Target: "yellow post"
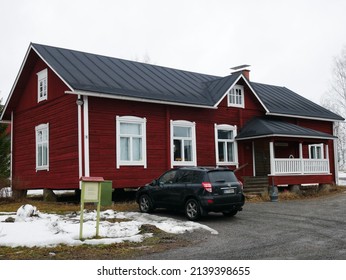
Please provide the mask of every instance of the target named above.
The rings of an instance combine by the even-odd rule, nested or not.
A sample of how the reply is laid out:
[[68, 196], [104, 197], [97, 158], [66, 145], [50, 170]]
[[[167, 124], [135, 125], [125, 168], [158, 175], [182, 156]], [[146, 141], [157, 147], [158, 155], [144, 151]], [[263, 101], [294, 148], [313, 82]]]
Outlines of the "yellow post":
[[99, 181], [98, 186], [98, 195], [97, 210], [96, 227], [96, 237], [100, 236], [99, 235], [99, 227], [100, 213], [101, 197], [101, 184]]
[[101, 194], [101, 183], [105, 180], [101, 177], [82, 177], [81, 179], [82, 181], [81, 188], [81, 199], [80, 228], [80, 232], [79, 237], [81, 241], [83, 238], [83, 225], [84, 203], [86, 202], [97, 202], [97, 207], [96, 228], [96, 237], [100, 236], [99, 235], [99, 224], [100, 216]]

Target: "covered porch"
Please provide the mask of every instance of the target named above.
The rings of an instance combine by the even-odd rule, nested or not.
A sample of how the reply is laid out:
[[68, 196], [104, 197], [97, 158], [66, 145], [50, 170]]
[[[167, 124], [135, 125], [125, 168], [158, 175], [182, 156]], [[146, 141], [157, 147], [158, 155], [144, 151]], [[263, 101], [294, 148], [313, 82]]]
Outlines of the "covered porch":
[[331, 184], [335, 183], [334, 141], [335, 137], [329, 134], [298, 126], [294, 124], [267, 118], [256, 118], [246, 124], [237, 136], [237, 140], [251, 142], [252, 150], [252, 177], [268, 177], [268, 186], [277, 185], [325, 184]]
[[[282, 142], [282, 140], [272, 140], [269, 142], [270, 164], [270, 175], [294, 174], [298, 174], [302, 175], [307, 174], [330, 174], [329, 153], [328, 144], [322, 143], [314, 143], [308, 142], [308, 144], [304, 144], [303, 142], [295, 143], [298, 147], [298, 153], [299, 155], [297, 159], [294, 154], [290, 153], [290, 150], [283, 150], [280, 154], [281, 156], [277, 157], [276, 155], [279, 148], [283, 148], [288, 146], [288, 142]], [[307, 152], [304, 153], [308, 157], [304, 157], [303, 148], [303, 143]]]
[[[334, 183], [333, 176], [330, 167], [329, 147], [328, 142], [321, 142], [321, 140], [315, 139], [315, 141], [305, 139], [305, 141], [301, 140], [297, 141], [286, 141], [282, 139], [270, 139], [269, 144], [270, 172], [268, 174], [268, 181], [269, 185], [290, 185], [313, 184], [327, 184]], [[296, 153], [291, 153], [289, 146], [295, 147]]]

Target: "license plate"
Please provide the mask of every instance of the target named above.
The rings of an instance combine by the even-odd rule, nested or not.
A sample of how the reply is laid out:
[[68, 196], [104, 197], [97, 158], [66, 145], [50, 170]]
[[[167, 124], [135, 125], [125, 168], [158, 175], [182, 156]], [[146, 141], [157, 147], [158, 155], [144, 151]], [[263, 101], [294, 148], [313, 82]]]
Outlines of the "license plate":
[[235, 193], [234, 189], [230, 188], [232, 189], [224, 189], [224, 194], [230, 194]]

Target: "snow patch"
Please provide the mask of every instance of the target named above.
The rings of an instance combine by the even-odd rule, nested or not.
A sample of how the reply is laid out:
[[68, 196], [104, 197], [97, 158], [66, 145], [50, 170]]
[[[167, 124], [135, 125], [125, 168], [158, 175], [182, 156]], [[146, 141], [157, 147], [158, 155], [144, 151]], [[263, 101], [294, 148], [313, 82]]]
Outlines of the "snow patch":
[[[84, 211], [83, 215], [84, 219], [83, 226], [83, 240], [79, 240], [80, 220], [80, 214], [76, 213], [63, 215], [40, 213], [35, 206], [27, 204], [21, 206], [16, 213], [8, 213], [4, 212], [0, 213], [0, 246], [7, 246], [14, 247], [21, 246], [32, 247], [36, 246], [41, 247], [49, 247], [64, 244], [72, 246], [86, 244], [93, 245], [118, 243], [126, 241], [133, 242], [140, 242], [153, 235], [150, 233], [140, 234], [140, 229], [142, 225], [147, 224], [153, 225], [168, 233], [181, 234], [198, 230], [204, 230], [208, 231], [212, 234], [218, 234], [218, 232], [206, 226], [199, 223], [188, 221], [181, 221], [171, 218], [136, 212], [116, 212], [112, 210], [107, 210], [100, 213], [101, 220], [99, 226], [99, 238], [94, 238], [96, 233], [96, 211]], [[113, 219], [114, 218], [131, 220], [120, 222], [110, 222], [105, 219]], [[6, 223], [5, 220], [10, 217], [15, 219], [15, 223]]]

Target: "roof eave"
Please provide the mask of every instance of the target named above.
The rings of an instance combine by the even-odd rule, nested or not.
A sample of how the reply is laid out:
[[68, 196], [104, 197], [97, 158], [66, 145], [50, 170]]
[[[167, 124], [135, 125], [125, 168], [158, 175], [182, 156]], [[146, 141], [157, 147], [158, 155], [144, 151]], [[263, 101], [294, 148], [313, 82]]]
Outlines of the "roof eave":
[[264, 134], [266, 135], [248, 136], [249, 137], [236, 138], [237, 141], [242, 140], [247, 140], [263, 138], [275, 137], [294, 138], [302, 138], [315, 139], [319, 139], [332, 140], [337, 139], [337, 137], [330, 135], [332, 136], [327, 136], [321, 137], [323, 136], [302, 135], [298, 135], [280, 134]]
[[35, 49], [34, 45], [31, 44], [32, 49], [33, 49], [38, 56], [43, 60], [45, 64], [47, 64], [50, 69], [60, 78], [71, 91], [73, 91], [73, 87], [71, 86], [70, 85], [65, 79], [63, 79], [61, 75], [50, 65], [40, 53], [39, 51]]
[[7, 110], [8, 105], [12, 97], [14, 91], [17, 85], [18, 81], [21, 76], [25, 65], [26, 65], [27, 61], [29, 55], [31, 50], [32, 50], [38, 55], [40, 59], [42, 59], [55, 74], [67, 85], [70, 90], [74, 90], [73, 89], [55, 70], [44, 58], [35, 48], [33, 44], [31, 43], [28, 48], [22, 63], [19, 71], [17, 75], [14, 83], [12, 87], [8, 97], [4, 106], [3, 111], [0, 117], [0, 121], [6, 122], [4, 121], [11, 121], [7, 119], [3, 119]]
[[308, 119], [323, 121], [338, 122], [342, 122], [346, 120], [344, 119], [338, 119], [324, 118], [320, 117], [306, 116], [290, 114], [280, 113], [273, 113], [269, 111], [265, 113], [267, 114], [265, 115], [272, 116], [279, 116], [295, 118]]
[[138, 102], [151, 103], [167, 105], [173, 105], [177, 106], [190, 107], [208, 109], [217, 109], [217, 107], [205, 105], [187, 103], [183, 103], [167, 101], [154, 99], [146, 99], [142, 98], [130, 97], [123, 95], [115, 95], [97, 92], [92, 92], [75, 90], [73, 91], [65, 91], [65, 94], [71, 94], [95, 97], [113, 99], [119, 100], [134, 101]]
[[270, 111], [268, 109], [259, 97], [249, 82], [245, 76], [241, 73], [239, 76], [233, 83], [226, 91], [214, 106], [216, 109], [218, 106], [228, 93], [238, 82], [241, 78], [245, 81], [246, 84], [250, 89], [255, 96], [266, 112], [266, 113]]
[[5, 120], [3, 119], [7, 110], [8, 105], [11, 99], [15, 88], [16, 88], [19, 78], [21, 75], [24, 67], [28, 58], [30, 51], [32, 47], [31, 43], [28, 48], [23, 61], [20, 68], [13, 85], [7, 99], [3, 109], [2, 113], [0, 117], [0, 121], [8, 121], [10, 120]]

